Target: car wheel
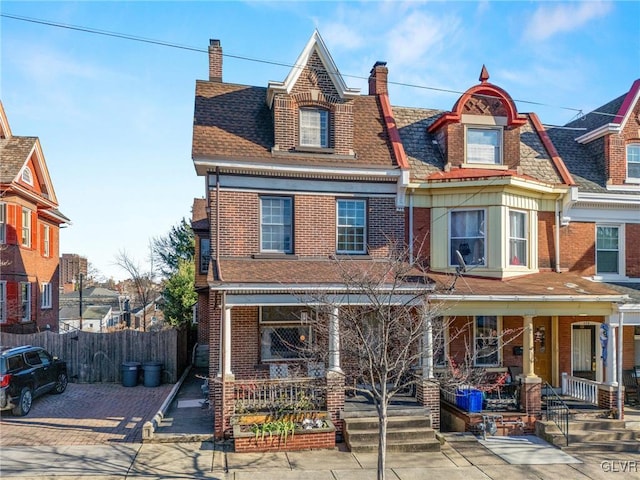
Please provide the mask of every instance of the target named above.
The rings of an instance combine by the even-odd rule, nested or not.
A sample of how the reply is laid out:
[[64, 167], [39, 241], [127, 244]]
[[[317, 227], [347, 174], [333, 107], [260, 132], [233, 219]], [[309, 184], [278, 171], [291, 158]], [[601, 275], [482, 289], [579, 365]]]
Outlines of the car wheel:
[[13, 408], [12, 413], [17, 416], [23, 416], [28, 414], [31, 408], [33, 399], [32, 392], [27, 386], [21, 392], [19, 399], [18, 404]]
[[64, 392], [67, 386], [68, 382], [68, 378], [66, 373], [64, 372], [60, 372], [57, 378], [57, 381], [52, 392], [52, 393], [56, 394], [60, 394]]

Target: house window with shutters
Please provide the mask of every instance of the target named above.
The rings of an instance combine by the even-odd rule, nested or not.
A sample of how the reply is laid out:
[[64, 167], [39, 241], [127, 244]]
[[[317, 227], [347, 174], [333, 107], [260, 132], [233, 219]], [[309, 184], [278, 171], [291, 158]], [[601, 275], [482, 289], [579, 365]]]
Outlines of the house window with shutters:
[[21, 321], [25, 322], [29, 322], [31, 319], [31, 283], [25, 282], [21, 282], [20, 287]]
[[24, 247], [31, 247], [31, 227], [32, 229], [31, 220], [31, 210], [24, 208], [22, 208], [22, 213], [21, 217], [22, 221], [21, 238], [21, 245]]
[[5, 244], [7, 240], [6, 233], [7, 206], [6, 203], [0, 202], [0, 244]]
[[50, 226], [48, 225], [43, 225], [43, 256], [45, 257], [49, 257], [51, 256], [50, 247]]

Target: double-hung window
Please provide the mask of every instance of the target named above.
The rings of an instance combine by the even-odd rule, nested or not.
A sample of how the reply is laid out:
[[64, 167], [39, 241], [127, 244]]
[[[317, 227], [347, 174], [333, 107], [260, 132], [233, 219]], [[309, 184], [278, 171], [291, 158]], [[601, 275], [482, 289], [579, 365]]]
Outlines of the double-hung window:
[[452, 211], [450, 215], [450, 265], [459, 265], [459, 260], [456, 251], [460, 253], [466, 265], [477, 265], [481, 266], [485, 265], [485, 212], [482, 208], [478, 210], [470, 210]]
[[28, 209], [22, 207], [22, 212], [21, 217], [22, 221], [21, 238], [21, 245], [25, 247], [31, 247], [31, 211]]
[[620, 230], [618, 226], [597, 226], [596, 230], [596, 273], [600, 275], [605, 274], [616, 274], [620, 273], [619, 265], [620, 263], [620, 245], [619, 238]]
[[48, 225], [43, 225], [43, 256], [48, 257], [50, 257], [50, 226]]
[[7, 212], [6, 203], [0, 202], [0, 244], [6, 243], [6, 234]]
[[302, 146], [329, 148], [328, 122], [328, 111], [316, 108], [301, 108], [299, 112], [300, 134], [299, 143]]
[[208, 273], [208, 271], [210, 260], [210, 238], [200, 238], [199, 247], [200, 260], [199, 263], [199, 271], [202, 275]]
[[361, 254], [366, 253], [366, 200], [342, 199], [337, 200], [337, 253], [356, 254]]
[[312, 339], [311, 340], [312, 331], [309, 317], [312, 313], [308, 309], [295, 306], [264, 306], [260, 308], [261, 361], [288, 360], [293, 360], [301, 358], [308, 354]]
[[265, 252], [288, 253], [292, 253], [292, 199], [288, 197], [261, 197], [261, 251]]
[[498, 165], [502, 164], [502, 130], [499, 128], [493, 128], [467, 127], [466, 132], [466, 163], [477, 164], [485, 164]]
[[25, 282], [20, 282], [20, 291], [21, 313], [21, 321], [26, 322], [31, 321], [31, 283]]
[[52, 287], [51, 283], [41, 283], [41, 309], [48, 309], [52, 307]]
[[527, 214], [524, 212], [511, 210], [509, 213], [509, 264], [527, 266]]
[[498, 366], [500, 361], [499, 340], [499, 325], [497, 316], [476, 316], [474, 319], [474, 354], [476, 366]]
[[640, 143], [635, 143], [631, 144], [628, 144], [626, 148], [627, 168], [627, 178], [635, 180], [640, 181]]

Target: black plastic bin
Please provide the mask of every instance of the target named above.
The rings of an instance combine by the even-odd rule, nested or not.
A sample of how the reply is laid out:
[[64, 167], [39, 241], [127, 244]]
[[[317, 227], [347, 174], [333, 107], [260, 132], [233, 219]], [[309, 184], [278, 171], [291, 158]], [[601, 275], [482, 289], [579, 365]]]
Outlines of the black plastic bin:
[[122, 385], [126, 387], [133, 387], [137, 386], [138, 382], [140, 363], [138, 362], [123, 362], [121, 368]]
[[162, 372], [163, 364], [159, 362], [147, 362], [143, 364], [144, 376], [144, 387], [158, 387], [161, 383], [161, 376]]

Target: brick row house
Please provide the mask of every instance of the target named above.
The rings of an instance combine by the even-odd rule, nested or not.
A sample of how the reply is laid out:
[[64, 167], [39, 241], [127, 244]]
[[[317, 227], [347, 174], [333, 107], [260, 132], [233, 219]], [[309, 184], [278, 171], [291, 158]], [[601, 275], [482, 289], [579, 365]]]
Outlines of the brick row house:
[[[234, 411], [234, 389], [245, 380], [294, 376], [292, 344], [312, 334], [300, 319], [313, 313], [301, 300], [301, 295], [328, 288], [339, 289], [341, 279], [336, 272], [335, 259], [347, 255], [352, 262], [370, 265], [388, 254], [393, 239], [404, 241], [410, 262], [428, 271], [431, 302], [442, 310], [443, 335], [424, 337], [426, 355], [417, 371], [421, 375], [416, 399], [430, 408], [434, 427], [448, 423], [447, 410], [431, 392], [451, 365], [471, 361], [474, 369], [514, 374], [522, 385], [517, 403], [534, 420], [541, 410], [541, 396], [545, 383], [558, 388], [570, 380], [595, 382], [603, 404], [613, 407], [617, 392], [611, 365], [613, 334], [606, 343], [596, 340], [602, 324], [616, 328], [620, 305], [629, 301], [628, 291], [588, 278], [575, 265], [576, 250], [571, 243], [572, 214], [578, 206], [582, 179], [576, 180], [535, 113], [520, 114], [508, 93], [491, 82], [483, 66], [479, 84], [470, 87], [448, 111], [390, 106], [386, 65], [378, 61], [371, 70], [368, 95], [346, 87], [318, 32], [314, 33], [284, 82], [271, 82], [264, 88], [222, 82], [222, 48], [214, 39], [209, 48], [209, 81], [197, 81], [192, 156], [196, 172], [205, 179], [207, 198], [194, 201], [192, 225], [196, 234], [196, 288], [199, 293], [197, 311], [199, 342], [209, 347], [209, 370], [214, 381], [210, 394], [215, 410], [215, 432], [222, 436]], [[330, 354], [320, 373], [329, 391], [327, 408], [340, 430], [339, 416], [345, 402], [345, 378], [339, 355], [340, 307], [328, 315]], [[624, 328], [625, 362], [632, 363], [633, 329]], [[583, 327], [594, 335], [589, 341], [582, 334]]]
[[13, 135], [3, 108], [0, 102], [0, 321], [0, 330], [18, 333], [29, 333], [46, 329], [58, 330], [59, 291], [59, 230], [70, 223], [69, 219], [58, 210], [58, 203], [39, 139], [35, 137]]

